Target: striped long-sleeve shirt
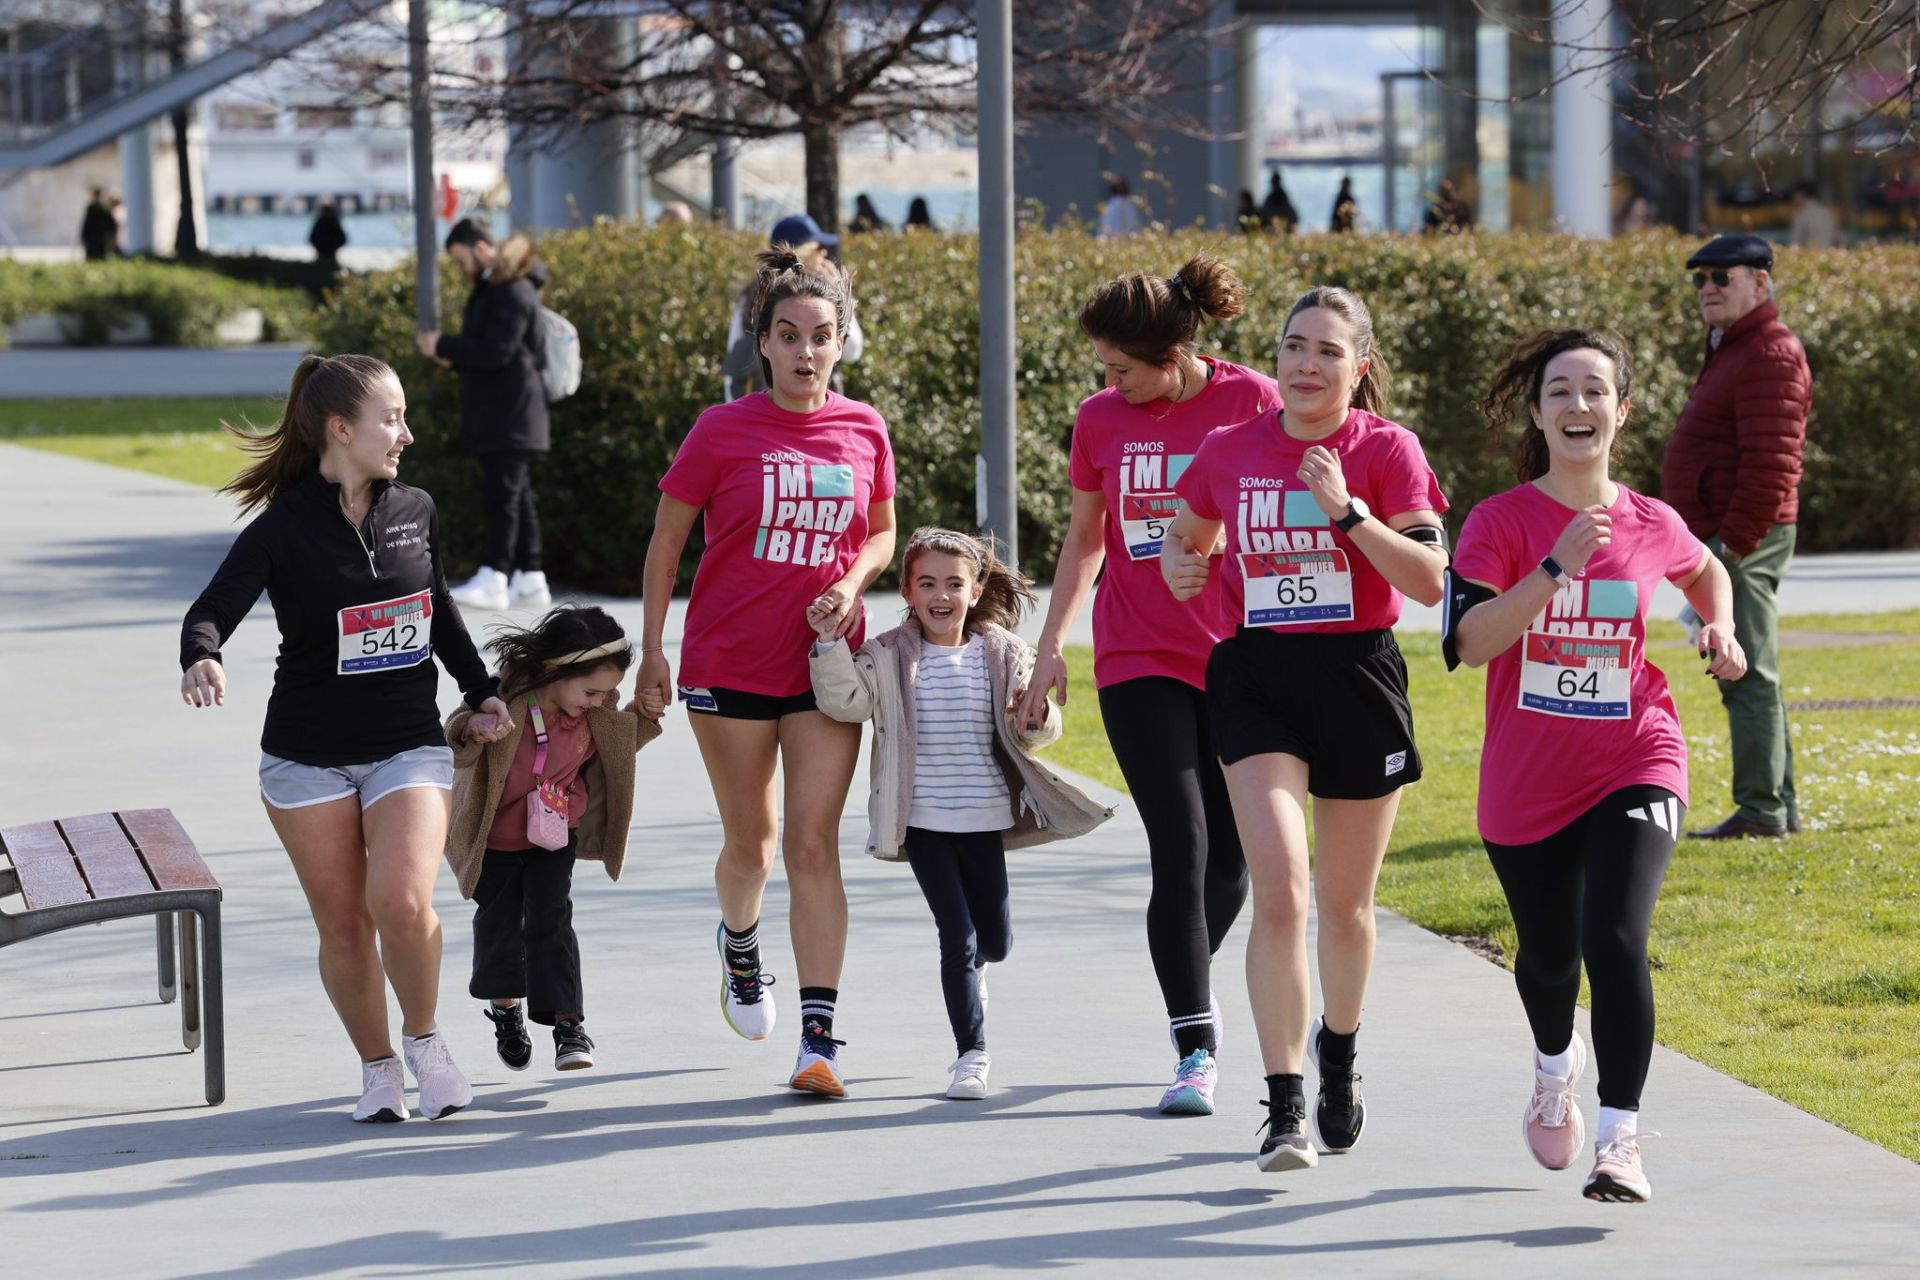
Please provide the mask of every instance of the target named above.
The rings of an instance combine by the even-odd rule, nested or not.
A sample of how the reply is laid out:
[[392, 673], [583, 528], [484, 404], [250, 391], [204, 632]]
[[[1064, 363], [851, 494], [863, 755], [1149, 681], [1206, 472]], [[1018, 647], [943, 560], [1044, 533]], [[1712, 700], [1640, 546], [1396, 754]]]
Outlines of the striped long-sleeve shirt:
[[1008, 782], [995, 754], [997, 713], [983, 640], [975, 635], [963, 647], [925, 646], [915, 675], [914, 702], [917, 725], [914, 778], [908, 824], [928, 831], [961, 832], [1005, 830], [1013, 825], [1014, 816]]

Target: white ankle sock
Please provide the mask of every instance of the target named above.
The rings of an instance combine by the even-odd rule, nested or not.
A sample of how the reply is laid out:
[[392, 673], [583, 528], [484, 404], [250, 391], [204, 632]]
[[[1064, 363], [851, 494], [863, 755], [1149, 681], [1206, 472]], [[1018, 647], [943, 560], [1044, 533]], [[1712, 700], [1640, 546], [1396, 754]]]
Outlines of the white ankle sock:
[[1572, 1072], [1574, 1064], [1574, 1057], [1571, 1040], [1560, 1053], [1550, 1055], [1536, 1052], [1537, 1070], [1547, 1075], [1564, 1079]]
[[1637, 1111], [1625, 1110], [1601, 1106], [1598, 1110], [1598, 1116], [1596, 1134], [1597, 1140], [1603, 1141], [1615, 1135], [1616, 1131], [1622, 1131], [1628, 1135], [1637, 1133]]

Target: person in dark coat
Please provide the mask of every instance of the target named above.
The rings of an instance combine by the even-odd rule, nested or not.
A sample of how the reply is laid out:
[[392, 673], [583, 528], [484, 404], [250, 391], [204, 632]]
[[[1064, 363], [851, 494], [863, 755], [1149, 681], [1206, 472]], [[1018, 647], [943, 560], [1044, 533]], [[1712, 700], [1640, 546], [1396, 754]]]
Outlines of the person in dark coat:
[[1443, 179], [1438, 184], [1436, 196], [1425, 212], [1423, 223], [1423, 234], [1463, 234], [1471, 230], [1473, 218], [1472, 207], [1459, 195], [1456, 185], [1450, 180]]
[[881, 216], [868, 195], [863, 193], [856, 196], [855, 215], [848, 227], [849, 232], [855, 234], [866, 234], [891, 231], [891, 225]]
[[336, 207], [331, 202], [320, 205], [308, 238], [309, 243], [315, 251], [318, 262], [331, 269], [337, 269], [339, 252], [349, 241]]
[[104, 260], [114, 255], [117, 247], [119, 225], [103, 188], [92, 188], [91, 199], [84, 213], [81, 234], [84, 255], [87, 260]]
[[1284, 187], [1280, 173], [1276, 170], [1270, 177], [1269, 186], [1260, 210], [1260, 219], [1265, 229], [1291, 235], [1296, 231], [1299, 221], [1298, 212]]
[[423, 333], [417, 338], [421, 350], [461, 376], [461, 451], [482, 463], [487, 537], [484, 559], [475, 576], [452, 592], [458, 604], [481, 608], [546, 608], [551, 600], [542, 565], [540, 531], [531, 474], [534, 457], [550, 449], [550, 421], [542, 374], [545, 352], [539, 313], [539, 293], [549, 278], [526, 236], [515, 235], [496, 249], [491, 229], [478, 218], [458, 221], [449, 232], [445, 247], [459, 269], [473, 282], [459, 334]]
[[1354, 232], [1357, 228], [1358, 206], [1352, 191], [1352, 179], [1343, 176], [1336, 196], [1330, 221], [1330, 232], [1338, 234]]
[[908, 213], [903, 225], [903, 229], [917, 229], [936, 234], [939, 229], [931, 218], [929, 205], [923, 196], [914, 196], [910, 203]]
[[1781, 320], [1771, 292], [1772, 248], [1758, 236], [1728, 235], [1715, 238], [1686, 261], [1709, 332], [1705, 363], [1677, 419], [1663, 459], [1662, 496], [1727, 567], [1732, 580], [1735, 632], [1750, 661], [1744, 680], [1719, 682], [1730, 723], [1733, 815], [1714, 827], [1689, 833], [1696, 838], [1781, 837], [1799, 829], [1792, 754], [1779, 668], [1777, 592], [1792, 557], [1797, 525], [1797, 495], [1811, 394], [1811, 373], [1801, 342]]

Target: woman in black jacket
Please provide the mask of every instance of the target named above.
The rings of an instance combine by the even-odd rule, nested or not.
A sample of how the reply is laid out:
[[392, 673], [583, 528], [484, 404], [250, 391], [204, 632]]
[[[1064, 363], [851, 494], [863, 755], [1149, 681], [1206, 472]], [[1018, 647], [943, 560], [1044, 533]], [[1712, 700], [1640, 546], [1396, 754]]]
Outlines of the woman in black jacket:
[[419, 1086], [419, 1109], [434, 1120], [470, 1104], [472, 1092], [435, 1025], [442, 933], [431, 897], [446, 838], [453, 770], [436, 703], [435, 656], [457, 680], [469, 705], [512, 722], [447, 590], [435, 506], [426, 492], [395, 482], [399, 455], [411, 443], [402, 388], [392, 370], [372, 356], [306, 356], [294, 374], [283, 419], [273, 433], [248, 440], [260, 459], [224, 488], [261, 514], [239, 534], [217, 573], [186, 614], [181, 646], [182, 698], [194, 708], [221, 704], [227, 685], [220, 648], [266, 591], [282, 638], [262, 739], [261, 793], [306, 894], [319, 935], [321, 979], [363, 1063], [363, 1095], [352, 1116], [359, 1121], [406, 1120], [405, 1075], [392, 1049], [383, 983], [390, 982], [401, 1007], [405, 1060]]

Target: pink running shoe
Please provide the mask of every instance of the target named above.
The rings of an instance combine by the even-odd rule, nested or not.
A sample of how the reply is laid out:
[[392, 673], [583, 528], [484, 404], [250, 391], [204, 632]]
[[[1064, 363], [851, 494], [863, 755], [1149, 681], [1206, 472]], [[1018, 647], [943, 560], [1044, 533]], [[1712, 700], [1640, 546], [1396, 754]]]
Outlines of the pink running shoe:
[[1587, 1050], [1576, 1031], [1571, 1040], [1572, 1068], [1565, 1078], [1549, 1075], [1539, 1069], [1537, 1052], [1535, 1056], [1535, 1080], [1532, 1095], [1523, 1115], [1523, 1136], [1529, 1152], [1538, 1163], [1549, 1170], [1565, 1170], [1575, 1162], [1585, 1142], [1584, 1122], [1575, 1098], [1575, 1086], [1587, 1062]]
[[1583, 1189], [1584, 1197], [1598, 1201], [1622, 1203], [1645, 1203], [1651, 1200], [1651, 1188], [1642, 1168], [1639, 1144], [1642, 1140], [1660, 1137], [1657, 1132], [1627, 1133], [1617, 1126], [1597, 1143], [1595, 1166]]

